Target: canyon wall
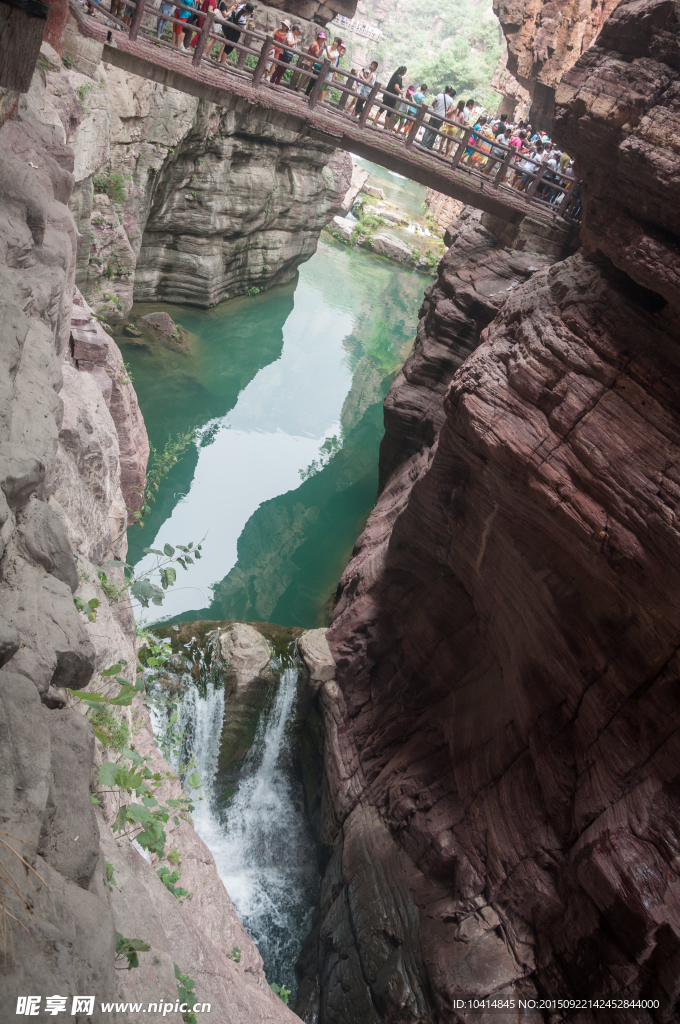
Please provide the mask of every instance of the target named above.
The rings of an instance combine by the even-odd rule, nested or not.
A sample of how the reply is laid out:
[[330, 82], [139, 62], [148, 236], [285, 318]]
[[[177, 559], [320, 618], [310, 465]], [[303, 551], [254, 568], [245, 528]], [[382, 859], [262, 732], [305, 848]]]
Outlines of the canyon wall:
[[68, 71], [54, 52], [45, 51], [38, 70], [45, 78], [44, 118], [62, 126], [75, 155], [75, 186], [70, 202], [80, 236], [76, 281], [87, 301], [112, 324], [123, 322], [133, 301], [159, 301], [208, 307], [257, 287], [261, 289], [292, 280], [299, 265], [314, 253], [321, 228], [335, 215], [350, 184], [351, 158], [318, 144], [300, 144], [295, 133], [274, 124], [266, 111], [248, 107], [246, 112], [209, 103], [138, 77], [101, 62], [102, 45], [78, 34], [76, 19], [70, 17], [62, 49], [73, 67]]
[[534, 127], [551, 131], [555, 107], [555, 91], [563, 76], [595, 41], [605, 22], [616, 6], [618, 0], [593, 0], [587, 4], [582, 0], [539, 0], [531, 4], [522, 0], [494, 0], [493, 9], [499, 19], [507, 44], [507, 72], [516, 79], [521, 89], [516, 89], [505, 78], [502, 71], [497, 70], [494, 83], [508, 98], [512, 107], [517, 103], [525, 110], [529, 97], [531, 104], [528, 117]]
[[[128, 1024], [128, 1010], [101, 1011], [101, 1000], [140, 1001], [147, 1020], [181, 1022], [175, 967], [195, 981], [197, 1001], [211, 1004], [211, 1020], [226, 1024], [293, 1021], [297, 1019], [268, 988], [258, 951], [242, 928], [208, 850], [194, 831], [189, 816], [168, 823], [169, 841], [191, 899], [181, 905], [162, 883], [156, 870], [123, 835], [115, 838], [110, 829], [120, 799], [96, 781], [94, 767], [119, 755], [103, 748], [71, 690], [117, 691], [117, 684], [100, 673], [124, 659], [123, 676], [135, 678], [135, 625], [128, 599], [117, 600], [111, 586], [120, 571], [108, 563], [126, 558], [126, 509], [137, 501], [148, 454], [146, 431], [119, 350], [95, 319], [75, 284], [78, 235], [68, 204], [74, 185], [74, 155], [60, 118], [44, 117], [51, 108], [43, 67], [0, 131], [0, 276], [4, 298], [0, 339], [0, 746], [3, 824], [0, 842], [0, 909], [3, 915], [3, 1005], [14, 1015], [19, 997], [64, 997], [63, 1012], [80, 1024], [97, 1020]], [[149, 715], [137, 697], [131, 707], [119, 709], [131, 741], [163, 783], [158, 796], [177, 800], [179, 786], [165, 775], [170, 768], [154, 748]], [[117, 934], [148, 944], [133, 971], [116, 951]], [[71, 1007], [74, 996], [95, 996], [94, 1009]], [[74, 599], [96, 603], [89, 617], [79, 610]], [[242, 952], [238, 963], [228, 955], [235, 945]], [[161, 1000], [159, 1012], [145, 1009]]]
[[[329, 638], [337, 679], [324, 685], [328, 790], [321, 834], [331, 853], [323, 887], [316, 960], [310, 965], [324, 1024], [353, 1016], [364, 1021], [459, 1021], [456, 1000], [477, 997], [658, 999], [656, 1011], [634, 1003], [607, 1011], [607, 1021], [677, 1020], [680, 935], [677, 687], [680, 622], [677, 607], [679, 550], [678, 199], [678, 5], [667, 0], [623, 0], [591, 48], [564, 77], [559, 92], [555, 136], [574, 155], [586, 180], [581, 252], [560, 259], [552, 239], [505, 235], [496, 224], [462, 220], [426, 299], [415, 348], [387, 396], [380, 496], [343, 577]], [[602, 1018], [587, 1008], [577, 1016], [582, 1024]], [[510, 1009], [494, 1012], [493, 1020], [516, 1020]]]

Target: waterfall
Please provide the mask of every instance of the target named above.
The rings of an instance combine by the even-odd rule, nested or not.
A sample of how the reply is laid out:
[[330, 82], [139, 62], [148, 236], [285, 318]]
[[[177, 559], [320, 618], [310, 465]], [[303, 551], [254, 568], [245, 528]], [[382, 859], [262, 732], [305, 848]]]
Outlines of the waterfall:
[[221, 877], [244, 926], [259, 948], [268, 980], [291, 988], [294, 1000], [297, 983], [293, 967], [310, 924], [319, 883], [319, 875], [314, 842], [305, 811], [302, 784], [295, 774], [290, 748], [290, 734], [295, 715], [298, 675], [298, 664], [280, 667], [278, 687], [269, 706], [262, 711], [252, 745], [245, 759], [235, 791], [226, 808], [220, 808], [218, 758], [225, 705], [223, 689], [207, 680], [204, 698], [195, 684], [188, 685], [182, 703], [181, 718], [186, 730], [185, 751], [194, 758], [204, 786], [205, 799], [197, 802], [193, 816], [196, 830], [212, 852]]

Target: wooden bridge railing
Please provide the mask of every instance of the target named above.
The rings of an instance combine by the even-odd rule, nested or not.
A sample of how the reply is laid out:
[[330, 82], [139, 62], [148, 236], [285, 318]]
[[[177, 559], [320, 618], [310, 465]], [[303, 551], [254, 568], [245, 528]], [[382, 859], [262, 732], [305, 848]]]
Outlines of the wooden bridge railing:
[[[300, 104], [312, 109], [320, 103], [340, 118], [349, 119], [367, 132], [380, 133], [379, 122], [384, 115], [386, 124], [396, 118], [409, 127], [390, 138], [402, 141], [406, 151], [418, 146], [418, 151], [451, 167], [488, 180], [498, 189], [510, 188], [506, 180], [512, 175], [528, 204], [537, 205], [567, 218], [573, 218], [580, 205], [580, 181], [567, 173], [547, 167], [545, 163], [438, 114], [424, 103], [418, 106], [393, 93], [388, 93], [378, 81], [365, 97], [366, 82], [342, 68], [332, 66], [328, 59], [315, 58], [300, 49], [283, 45], [253, 27], [242, 28], [233, 24], [216, 11], [203, 12], [181, 0], [173, 0], [173, 7], [189, 14], [184, 19], [162, 13], [151, 0], [126, 0], [126, 11], [132, 10], [130, 22], [113, 15], [101, 0], [88, 0], [92, 8], [99, 11], [134, 42], [141, 36], [146, 42], [172, 49], [177, 55], [178, 62], [189, 61], [196, 67], [208, 62], [211, 67], [249, 79], [254, 88], [280, 90], [299, 99]], [[156, 29], [160, 21], [182, 29], [187, 49], [177, 48]], [[291, 73], [289, 82], [273, 83], [270, 79], [278, 66]], [[221, 30], [223, 25], [239, 33], [238, 40], [227, 39]], [[351, 108], [352, 100], [366, 100], [359, 116]], [[274, 56], [277, 51], [291, 57], [286, 60]], [[439, 150], [432, 149], [438, 139]], [[385, 103], [386, 96], [395, 104]], [[228, 57], [223, 49], [231, 48]]]

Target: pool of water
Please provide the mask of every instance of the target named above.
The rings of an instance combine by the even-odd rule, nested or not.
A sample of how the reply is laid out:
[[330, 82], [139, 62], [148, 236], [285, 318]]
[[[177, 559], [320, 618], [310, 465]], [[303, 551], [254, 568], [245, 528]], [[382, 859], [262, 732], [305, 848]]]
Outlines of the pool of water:
[[354, 156], [354, 158], [358, 164], [369, 172], [368, 183], [383, 189], [387, 200], [396, 203], [411, 217], [417, 220], [423, 220], [424, 214], [423, 206], [425, 199], [426, 191], [425, 187], [398, 174], [362, 158]]
[[196, 439], [162, 484], [143, 528], [129, 529], [129, 561], [141, 568], [150, 564], [142, 548], [202, 542], [203, 558], [182, 573], [160, 609], [148, 609], [148, 620], [241, 619], [311, 627], [326, 623], [335, 586], [376, 497], [379, 442], [383, 433], [382, 402], [394, 374], [415, 334], [418, 310], [428, 278], [359, 250], [349, 250], [324, 235], [315, 256], [301, 267], [296, 281], [260, 295], [233, 300], [209, 311], [177, 306], [135, 306], [133, 314], [164, 309], [190, 333], [187, 351], [119, 341], [131, 372], [152, 445], [161, 451], [170, 436], [194, 428]]

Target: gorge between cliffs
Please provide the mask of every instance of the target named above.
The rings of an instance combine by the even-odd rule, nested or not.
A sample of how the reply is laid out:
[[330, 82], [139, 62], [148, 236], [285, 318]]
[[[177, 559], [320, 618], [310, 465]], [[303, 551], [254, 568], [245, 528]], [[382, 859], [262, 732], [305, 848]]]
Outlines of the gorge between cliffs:
[[[501, 104], [535, 119], [574, 160], [584, 206], [580, 221], [526, 211], [502, 220], [298, 132], [276, 111], [234, 97], [221, 106], [108, 64], [78, 2], [54, 4], [29, 88], [0, 87], [0, 890], [2, 1019], [67, 1017], [79, 1024], [264, 1024], [664, 1024], [680, 1020], [680, 316], [680, 2], [493, 4], [506, 49], [493, 81]], [[400, 4], [320, 5], [292, 0], [259, 16], [302, 18], [305, 32], [355, 16], [383, 35], [381, 61], [397, 55], [388, 27]]]

